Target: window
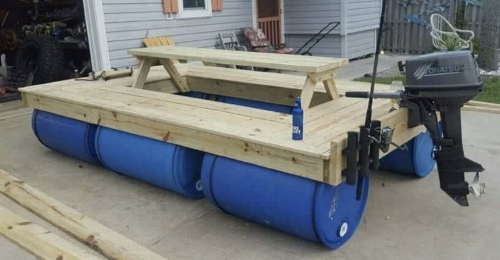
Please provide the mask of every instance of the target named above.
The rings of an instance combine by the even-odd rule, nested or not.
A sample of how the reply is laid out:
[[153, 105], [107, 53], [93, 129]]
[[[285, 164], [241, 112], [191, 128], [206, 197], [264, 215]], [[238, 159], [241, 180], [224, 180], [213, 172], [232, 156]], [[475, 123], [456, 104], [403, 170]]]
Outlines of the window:
[[179, 2], [179, 18], [183, 19], [184, 18], [212, 17], [212, 13], [211, 0], [178, 0]]
[[201, 10], [199, 9], [204, 10], [206, 6], [205, 0], [183, 0], [183, 7], [185, 10], [188, 9]]

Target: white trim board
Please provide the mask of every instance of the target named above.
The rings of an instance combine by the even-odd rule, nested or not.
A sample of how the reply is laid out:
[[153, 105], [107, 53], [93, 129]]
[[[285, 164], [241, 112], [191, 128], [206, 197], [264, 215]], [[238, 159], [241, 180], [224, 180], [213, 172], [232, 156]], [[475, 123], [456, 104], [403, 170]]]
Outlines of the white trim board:
[[253, 28], [256, 29], [258, 28], [258, 19], [257, 15], [258, 17], [257, 10], [257, 0], [252, 0], [252, 14], [253, 24]]
[[280, 15], [280, 22], [281, 26], [280, 30], [281, 36], [281, 43], [285, 43], [285, 17], [284, 1], [287, 1], [285, 0], [277, 0], [280, 1], [280, 11], [279, 9]]
[[111, 68], [107, 40], [104, 17], [102, 2], [102, 0], [83, 0], [85, 20], [87, 28], [88, 39], [89, 43], [89, 49], [91, 58], [92, 68], [93, 71], [99, 71], [106, 70]]

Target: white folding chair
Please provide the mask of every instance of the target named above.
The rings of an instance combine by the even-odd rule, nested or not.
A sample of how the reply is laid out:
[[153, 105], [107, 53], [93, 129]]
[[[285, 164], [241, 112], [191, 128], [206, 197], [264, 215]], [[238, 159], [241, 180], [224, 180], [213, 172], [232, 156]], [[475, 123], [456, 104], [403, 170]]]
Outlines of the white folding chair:
[[[446, 18], [439, 14], [432, 14], [430, 19], [432, 28], [431, 35], [433, 39], [433, 45], [438, 49], [443, 51], [458, 50], [468, 49], [471, 48], [471, 42], [475, 36], [474, 32], [469, 30], [461, 30], [454, 27], [452, 25]], [[448, 43], [450, 38], [455, 40], [451, 50]], [[465, 36], [470, 36], [467, 38], [462, 38], [459, 33]]]

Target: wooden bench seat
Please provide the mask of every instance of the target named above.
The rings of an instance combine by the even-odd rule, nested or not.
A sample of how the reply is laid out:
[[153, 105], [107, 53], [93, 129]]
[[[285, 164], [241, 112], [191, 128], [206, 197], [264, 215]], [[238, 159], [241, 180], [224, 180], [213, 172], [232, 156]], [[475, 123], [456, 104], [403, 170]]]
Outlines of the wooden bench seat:
[[[189, 66], [187, 70], [188, 84], [193, 91], [197, 91], [219, 95], [224, 95], [285, 105], [293, 106], [296, 97], [300, 96], [306, 77], [305, 75], [298, 75], [282, 73], [263, 72], [259, 72], [244, 70], [229, 70], [225, 68], [202, 66]], [[337, 88], [340, 94], [344, 95], [346, 91], [369, 91], [370, 83], [358, 82], [343, 80], [336, 80]], [[312, 107], [330, 100], [330, 98], [326, 92], [322, 82], [318, 82], [316, 86], [311, 105]], [[390, 85], [378, 84], [376, 86], [377, 91], [386, 91], [390, 90]]]

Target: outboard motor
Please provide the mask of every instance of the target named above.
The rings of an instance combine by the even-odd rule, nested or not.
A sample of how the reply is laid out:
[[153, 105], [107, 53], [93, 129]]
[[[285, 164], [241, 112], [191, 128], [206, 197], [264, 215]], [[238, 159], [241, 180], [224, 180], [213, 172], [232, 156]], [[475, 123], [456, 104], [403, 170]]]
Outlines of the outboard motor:
[[[408, 59], [405, 64], [399, 63], [400, 71], [406, 70], [406, 83], [405, 90], [392, 93], [373, 93], [373, 98], [387, 98], [398, 99], [401, 107], [409, 108], [409, 128], [424, 124], [432, 136], [433, 142], [436, 147], [435, 154], [439, 175], [441, 189], [461, 206], [468, 206], [467, 196], [471, 193], [477, 198], [484, 193], [484, 184], [479, 184], [479, 172], [485, 171], [481, 165], [466, 158], [464, 154], [462, 139], [461, 110], [464, 104], [472, 99], [482, 91], [483, 84], [479, 76], [479, 70], [473, 54], [468, 51], [456, 51], [452, 52], [437, 52]], [[377, 136], [371, 135], [371, 153], [372, 169], [377, 169], [373, 162], [378, 162], [378, 150], [374, 156], [374, 147], [386, 150], [387, 139], [384, 143], [386, 129], [382, 131], [375, 131]], [[367, 98], [371, 95], [367, 92], [347, 92], [345, 96]], [[472, 184], [465, 181], [465, 172], [474, 172], [476, 175]], [[440, 112], [442, 135], [438, 130], [438, 121], [437, 112]], [[355, 171], [347, 169], [347, 173]]]

